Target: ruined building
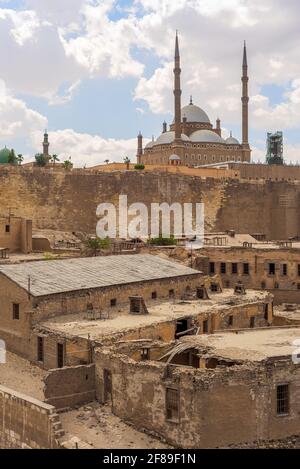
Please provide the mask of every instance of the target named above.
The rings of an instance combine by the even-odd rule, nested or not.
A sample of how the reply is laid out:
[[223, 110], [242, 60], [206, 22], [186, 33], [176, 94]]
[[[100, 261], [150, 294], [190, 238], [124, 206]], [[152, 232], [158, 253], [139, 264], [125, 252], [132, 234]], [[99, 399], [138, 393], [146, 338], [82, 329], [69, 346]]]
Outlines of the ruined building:
[[199, 256], [197, 260], [197, 268], [207, 275], [219, 275], [222, 280], [223, 285], [227, 288], [233, 287], [237, 281], [242, 281], [246, 288], [261, 290], [266, 290], [273, 294], [275, 304], [288, 303], [300, 303], [300, 244], [298, 239], [273, 242], [268, 242], [263, 234], [254, 234], [258, 239], [250, 235], [240, 235], [232, 231], [228, 233], [206, 234], [204, 248], [199, 251]]

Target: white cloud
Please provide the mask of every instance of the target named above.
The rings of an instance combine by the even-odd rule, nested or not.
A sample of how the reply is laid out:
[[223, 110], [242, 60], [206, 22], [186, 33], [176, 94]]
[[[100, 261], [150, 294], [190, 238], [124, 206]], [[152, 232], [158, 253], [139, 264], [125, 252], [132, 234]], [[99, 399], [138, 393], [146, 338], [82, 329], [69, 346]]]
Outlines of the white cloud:
[[[135, 91], [135, 100], [145, 100], [153, 113], [173, 112], [173, 87], [172, 60], [174, 30], [179, 27], [182, 65], [183, 103], [187, 103], [189, 94], [193, 94], [195, 102], [207, 111], [212, 121], [219, 115], [223, 123], [240, 124], [241, 116], [241, 65], [243, 40], [248, 38], [248, 54], [250, 81], [250, 93], [252, 97], [250, 104], [250, 124], [256, 129], [263, 130], [279, 128], [294, 128], [299, 126], [300, 118], [300, 111], [294, 103], [299, 96], [300, 63], [298, 59], [300, 41], [297, 21], [300, 11], [299, 1], [291, 0], [287, 5], [277, 0], [220, 0], [188, 0], [179, 2], [163, 1], [164, 8], [158, 8], [160, 1], [140, 0], [149, 14], [143, 18], [143, 34], [148, 37], [147, 47], [152, 46], [163, 59], [162, 65], [148, 78], [141, 77]], [[286, 93], [279, 105], [271, 105], [267, 97], [262, 95], [262, 85], [273, 84], [287, 88], [292, 81], [292, 93]], [[164, 31], [164, 45], [159, 44], [162, 40], [159, 32]], [[168, 43], [168, 50], [163, 46]]]
[[[298, 58], [300, 45], [299, 22], [300, 5], [298, 0], [291, 0], [285, 3], [279, 0], [132, 0], [132, 5], [124, 9], [116, 0], [24, 0], [25, 8], [17, 10], [9, 9], [9, 1], [6, 8], [0, 8], [0, 53], [2, 64], [0, 76], [10, 87], [10, 100], [16, 95], [44, 96], [51, 105], [62, 105], [72, 100], [74, 93], [80, 91], [79, 86], [86, 78], [101, 77], [119, 79], [130, 76], [137, 80], [134, 96], [137, 112], [150, 110], [157, 113], [173, 113], [173, 53], [175, 29], [179, 29], [182, 63], [183, 104], [188, 102], [188, 98], [191, 93], [195, 102], [206, 110], [213, 122], [218, 115], [226, 127], [239, 124], [241, 119], [241, 65], [243, 40], [247, 38], [248, 44], [251, 101], [250, 106], [250, 124], [253, 129], [263, 131], [300, 127], [300, 63]], [[12, 134], [27, 126], [30, 134], [29, 122], [32, 122], [32, 132], [36, 131], [37, 122], [46, 118], [29, 109], [23, 101], [16, 99], [16, 103], [24, 106], [27, 114], [24, 125], [20, 119], [2, 120], [2, 133]], [[265, 84], [281, 85], [285, 91], [280, 103], [273, 106], [263, 92]], [[91, 143], [92, 154], [97, 154], [99, 142], [96, 137], [72, 133], [72, 139], [78, 138], [79, 146], [85, 138]], [[145, 64], [149, 58], [160, 63], [150, 76]], [[119, 149], [117, 141], [104, 140], [98, 137], [106, 148]], [[63, 130], [63, 135], [71, 139], [69, 131]], [[130, 140], [122, 141], [126, 148]], [[65, 141], [60, 134], [60, 141]]]
[[[54, 132], [50, 132], [49, 137], [50, 145], [50, 152], [59, 155], [61, 161], [67, 159], [71, 156], [73, 164], [77, 167], [83, 167], [85, 164], [88, 167], [103, 163], [107, 159], [111, 162], [123, 162], [124, 157], [128, 156], [133, 162], [135, 161], [137, 144], [136, 139], [121, 140], [111, 139], [106, 139], [99, 136], [95, 136], [84, 133], [78, 133], [71, 129], [67, 129]], [[40, 146], [41, 136], [40, 132], [36, 132], [32, 134], [32, 145], [37, 148]]]
[[15, 41], [19, 46], [23, 46], [29, 39], [32, 39], [37, 31], [41, 26], [39, 19], [35, 11], [23, 11], [17, 12], [13, 10], [7, 9], [0, 9], [0, 20], [5, 21], [11, 24], [10, 34]]
[[43, 129], [47, 126], [47, 119], [37, 112], [27, 107], [24, 101], [15, 98], [11, 95], [4, 82], [0, 80], [0, 139], [5, 141], [5, 139], [13, 137], [20, 137], [27, 138], [33, 131]]

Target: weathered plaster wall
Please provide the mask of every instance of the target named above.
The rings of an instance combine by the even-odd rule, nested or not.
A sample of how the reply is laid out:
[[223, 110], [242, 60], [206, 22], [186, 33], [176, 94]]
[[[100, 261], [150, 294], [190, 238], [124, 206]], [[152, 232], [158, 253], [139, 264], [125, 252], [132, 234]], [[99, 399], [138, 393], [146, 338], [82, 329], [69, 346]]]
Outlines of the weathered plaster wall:
[[[215, 273], [221, 277], [223, 284], [227, 287], [234, 287], [238, 281], [242, 281], [245, 287], [257, 290], [265, 289], [274, 295], [275, 299], [274, 304], [280, 304], [284, 302], [295, 303], [300, 303], [300, 277], [298, 267], [300, 264], [300, 250], [296, 248], [265, 249], [245, 248], [231, 247], [233, 248], [220, 248], [206, 247], [201, 251], [201, 255], [196, 261], [197, 268], [205, 274], [209, 274], [209, 262], [215, 263]], [[275, 263], [275, 274], [270, 276], [269, 269], [269, 263]], [[238, 274], [232, 274], [232, 263], [238, 264]], [[245, 275], [243, 271], [243, 263], [249, 264], [249, 274]], [[221, 268], [222, 263], [226, 263], [226, 274], [222, 273]], [[283, 265], [286, 265], [286, 272], [283, 272]]]
[[61, 423], [54, 407], [4, 387], [0, 385], [0, 448], [16, 448], [51, 449], [58, 448], [61, 429]]
[[91, 364], [92, 365], [84, 365], [73, 367], [67, 367], [59, 369], [50, 370], [44, 380], [45, 386], [44, 392], [47, 403], [52, 405], [59, 409], [71, 407], [85, 403], [92, 402], [95, 398], [95, 365]]
[[[167, 374], [164, 366], [151, 362], [136, 362], [123, 355], [113, 355], [111, 351], [99, 348], [95, 354], [97, 396], [100, 401], [104, 401], [105, 377], [105, 370], [111, 370], [112, 409], [114, 413], [123, 419], [131, 422], [136, 426], [158, 434], [177, 447], [192, 448], [205, 448], [224, 447], [257, 441], [279, 439], [299, 433], [299, 399], [300, 369], [289, 360], [273, 363], [249, 364], [216, 370], [199, 370], [184, 368], [175, 369]], [[276, 386], [283, 383], [290, 383], [290, 411], [288, 415], [278, 417], [276, 410]], [[167, 420], [166, 407], [166, 388], [179, 390], [179, 421]]]

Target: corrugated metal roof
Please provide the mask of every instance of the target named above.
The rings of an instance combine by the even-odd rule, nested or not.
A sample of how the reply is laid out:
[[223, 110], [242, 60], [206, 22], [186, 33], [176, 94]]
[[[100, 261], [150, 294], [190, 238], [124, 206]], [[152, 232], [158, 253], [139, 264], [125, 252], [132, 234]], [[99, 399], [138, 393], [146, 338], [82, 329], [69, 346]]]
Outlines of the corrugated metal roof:
[[143, 255], [128, 255], [86, 258], [77, 258], [65, 260], [54, 260], [35, 262], [31, 262], [13, 265], [0, 266], [0, 274], [3, 274], [23, 288], [28, 292], [28, 281], [30, 277], [30, 293], [34, 296], [41, 296], [86, 289], [90, 289], [123, 284], [145, 281], [195, 274], [199, 274], [199, 272], [184, 266], [156, 256], [147, 254]]

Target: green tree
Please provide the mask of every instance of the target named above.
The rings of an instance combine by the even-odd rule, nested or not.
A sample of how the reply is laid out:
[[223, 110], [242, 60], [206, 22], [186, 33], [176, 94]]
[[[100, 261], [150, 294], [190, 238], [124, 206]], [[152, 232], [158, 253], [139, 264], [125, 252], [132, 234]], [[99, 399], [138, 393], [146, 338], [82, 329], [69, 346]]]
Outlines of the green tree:
[[104, 161], [107, 165], [109, 163], [109, 159], [107, 159]]
[[46, 166], [49, 161], [48, 157], [43, 154], [39, 153], [35, 155], [36, 165], [40, 167], [42, 167]]
[[17, 159], [14, 149], [11, 149], [8, 157], [8, 163], [13, 165], [17, 163]]
[[54, 154], [53, 156], [52, 154], [51, 161], [55, 166], [56, 162], [59, 162], [60, 161], [58, 157], [58, 155]]
[[123, 160], [126, 166], [127, 170], [131, 169], [130, 168], [130, 164], [131, 160], [126, 156]]
[[91, 237], [86, 240], [85, 243], [86, 246], [93, 256], [97, 256], [97, 253], [102, 250], [108, 249], [110, 246], [110, 240], [108, 237], [103, 239], [99, 238], [101, 237], [95, 236], [97, 237]]
[[70, 159], [69, 160], [65, 160], [63, 163], [63, 167], [67, 170], [70, 170], [73, 166], [73, 165]]

